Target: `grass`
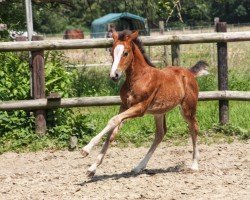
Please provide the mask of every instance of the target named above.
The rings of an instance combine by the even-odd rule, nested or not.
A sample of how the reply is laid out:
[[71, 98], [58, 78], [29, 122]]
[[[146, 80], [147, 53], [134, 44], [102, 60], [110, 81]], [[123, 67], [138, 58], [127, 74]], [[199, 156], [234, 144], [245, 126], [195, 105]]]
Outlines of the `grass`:
[[[250, 133], [250, 104], [246, 102], [230, 102], [230, 125], [226, 133], [222, 134], [218, 129], [213, 129], [213, 127], [217, 127], [218, 121], [218, 102], [199, 102], [197, 116], [199, 122], [200, 128], [200, 133], [201, 141], [205, 143], [218, 142], [222, 140], [229, 141], [233, 139], [236, 135], [241, 136], [241, 134], [247, 134], [249, 139]], [[118, 134], [117, 140], [120, 145], [133, 144], [136, 146], [140, 146], [147, 143], [151, 141], [154, 136], [154, 132], [155, 130], [153, 117], [150, 115], [146, 115], [143, 117], [131, 120], [125, 123], [121, 130], [119, 136]], [[167, 114], [167, 123], [168, 131], [165, 137], [165, 141], [170, 141], [176, 144], [182, 144], [188, 141], [187, 138], [189, 137], [187, 125], [184, 121], [180, 113], [178, 108], [176, 108]], [[98, 107], [82, 108], [80, 112], [86, 114], [90, 121], [91, 121], [92, 125], [96, 127], [96, 133], [100, 132], [105, 126], [109, 119], [113, 116], [117, 114], [119, 107], [117, 106], [112, 106], [110, 107]], [[241, 127], [238, 131], [233, 130], [237, 127]], [[242, 110], [244, 110], [244, 115], [242, 115]]]

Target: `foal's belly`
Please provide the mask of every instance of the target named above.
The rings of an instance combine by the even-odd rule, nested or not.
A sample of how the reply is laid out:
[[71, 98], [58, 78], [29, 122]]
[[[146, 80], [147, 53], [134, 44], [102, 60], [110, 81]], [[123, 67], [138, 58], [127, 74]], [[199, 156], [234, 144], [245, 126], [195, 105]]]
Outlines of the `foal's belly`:
[[165, 113], [172, 109], [181, 103], [182, 100], [184, 96], [182, 93], [183, 92], [177, 92], [178, 90], [177, 91], [173, 91], [170, 93], [161, 93], [155, 96], [154, 100], [151, 103], [148, 108], [146, 112], [150, 114], [160, 114]]
[[169, 111], [181, 103], [178, 101], [174, 102], [164, 101], [159, 101], [155, 100], [157, 101], [151, 103], [151, 104], [148, 108], [146, 112], [148, 114], [161, 114], [165, 113]]

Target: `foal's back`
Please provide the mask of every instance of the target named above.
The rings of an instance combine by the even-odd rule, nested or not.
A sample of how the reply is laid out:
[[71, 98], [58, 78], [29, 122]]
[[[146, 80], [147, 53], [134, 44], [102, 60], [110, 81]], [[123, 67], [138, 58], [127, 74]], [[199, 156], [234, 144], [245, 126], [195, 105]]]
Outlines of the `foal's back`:
[[164, 113], [182, 103], [185, 99], [189, 99], [189, 101], [197, 102], [198, 98], [198, 92], [199, 90], [195, 75], [191, 70], [185, 68], [177, 67], [167, 67], [162, 69], [158, 69], [154, 68], [151, 73], [154, 77], [156, 84], [155, 84], [158, 89], [155, 95], [155, 97], [150, 106], [147, 112], [152, 114], [159, 113]]
[[167, 80], [165, 81], [172, 81], [168, 79], [170, 78], [168, 77], [174, 77], [175, 81], [177, 81], [180, 86], [181, 84], [185, 93], [190, 92], [194, 93], [198, 95], [199, 87], [198, 89], [198, 84], [196, 78], [196, 74], [191, 71], [190, 69], [179, 67], [165, 67], [167, 68], [163, 68], [162, 71], [163, 72], [167, 75]]

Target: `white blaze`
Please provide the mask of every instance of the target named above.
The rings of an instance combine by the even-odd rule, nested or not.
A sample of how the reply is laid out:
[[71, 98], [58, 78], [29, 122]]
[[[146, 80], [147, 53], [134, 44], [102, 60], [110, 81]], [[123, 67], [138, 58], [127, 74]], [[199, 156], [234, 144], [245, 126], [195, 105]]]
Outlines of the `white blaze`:
[[116, 76], [115, 73], [118, 67], [119, 63], [121, 59], [121, 57], [123, 53], [124, 49], [124, 45], [117, 45], [114, 50], [114, 62], [113, 62], [110, 74], [110, 77], [114, 77]]

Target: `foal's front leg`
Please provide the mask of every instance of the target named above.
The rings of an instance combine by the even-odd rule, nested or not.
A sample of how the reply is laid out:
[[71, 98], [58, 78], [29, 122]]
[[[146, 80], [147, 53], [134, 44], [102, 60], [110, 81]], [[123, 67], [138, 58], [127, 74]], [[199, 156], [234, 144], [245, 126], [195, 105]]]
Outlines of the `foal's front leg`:
[[90, 153], [90, 152], [93, 147], [98, 144], [101, 139], [105, 134], [112, 133], [112, 132], [121, 122], [120, 118], [119, 120], [119, 115], [117, 115], [110, 119], [109, 121], [105, 128], [97, 135], [93, 138], [91, 140], [81, 151], [81, 152], [84, 158], [85, 157]]
[[98, 166], [101, 165], [102, 162], [106, 153], [110, 143], [113, 141], [119, 130], [122, 124], [122, 122], [120, 125], [116, 127], [112, 133], [109, 133], [107, 138], [102, 147], [101, 151], [97, 157], [96, 162], [94, 163], [88, 168], [87, 173], [88, 177], [93, 177], [95, 173]]
[[98, 157], [99, 162], [96, 163], [91, 166], [88, 171], [89, 171], [89, 176], [93, 176], [95, 172], [97, 167], [102, 160], [104, 155], [106, 152], [110, 142], [110, 136], [112, 139], [113, 135], [111, 134], [114, 129], [121, 124], [124, 120], [129, 119], [143, 115], [147, 108], [147, 104], [144, 103], [146, 102], [142, 102], [140, 103], [135, 105], [124, 112], [119, 114], [115, 116], [111, 119], [109, 121], [105, 128], [97, 135], [83, 148], [81, 152], [85, 158], [88, 154], [89, 154], [92, 148], [99, 143], [100, 139], [106, 134], [109, 134], [108, 138], [104, 144], [103, 148], [99, 156]]
[[[98, 156], [97, 157], [96, 162], [92, 164], [89, 168], [87, 172], [88, 176], [91, 177], [95, 174], [97, 168], [102, 162], [106, 153], [110, 143], [114, 140], [116, 136], [119, 131], [120, 128], [122, 127], [123, 123], [122, 123], [116, 127], [113, 131], [114, 132], [109, 133], [107, 138], [103, 145], [102, 149]], [[120, 107], [119, 114], [126, 110], [126, 109], [123, 105]]]

